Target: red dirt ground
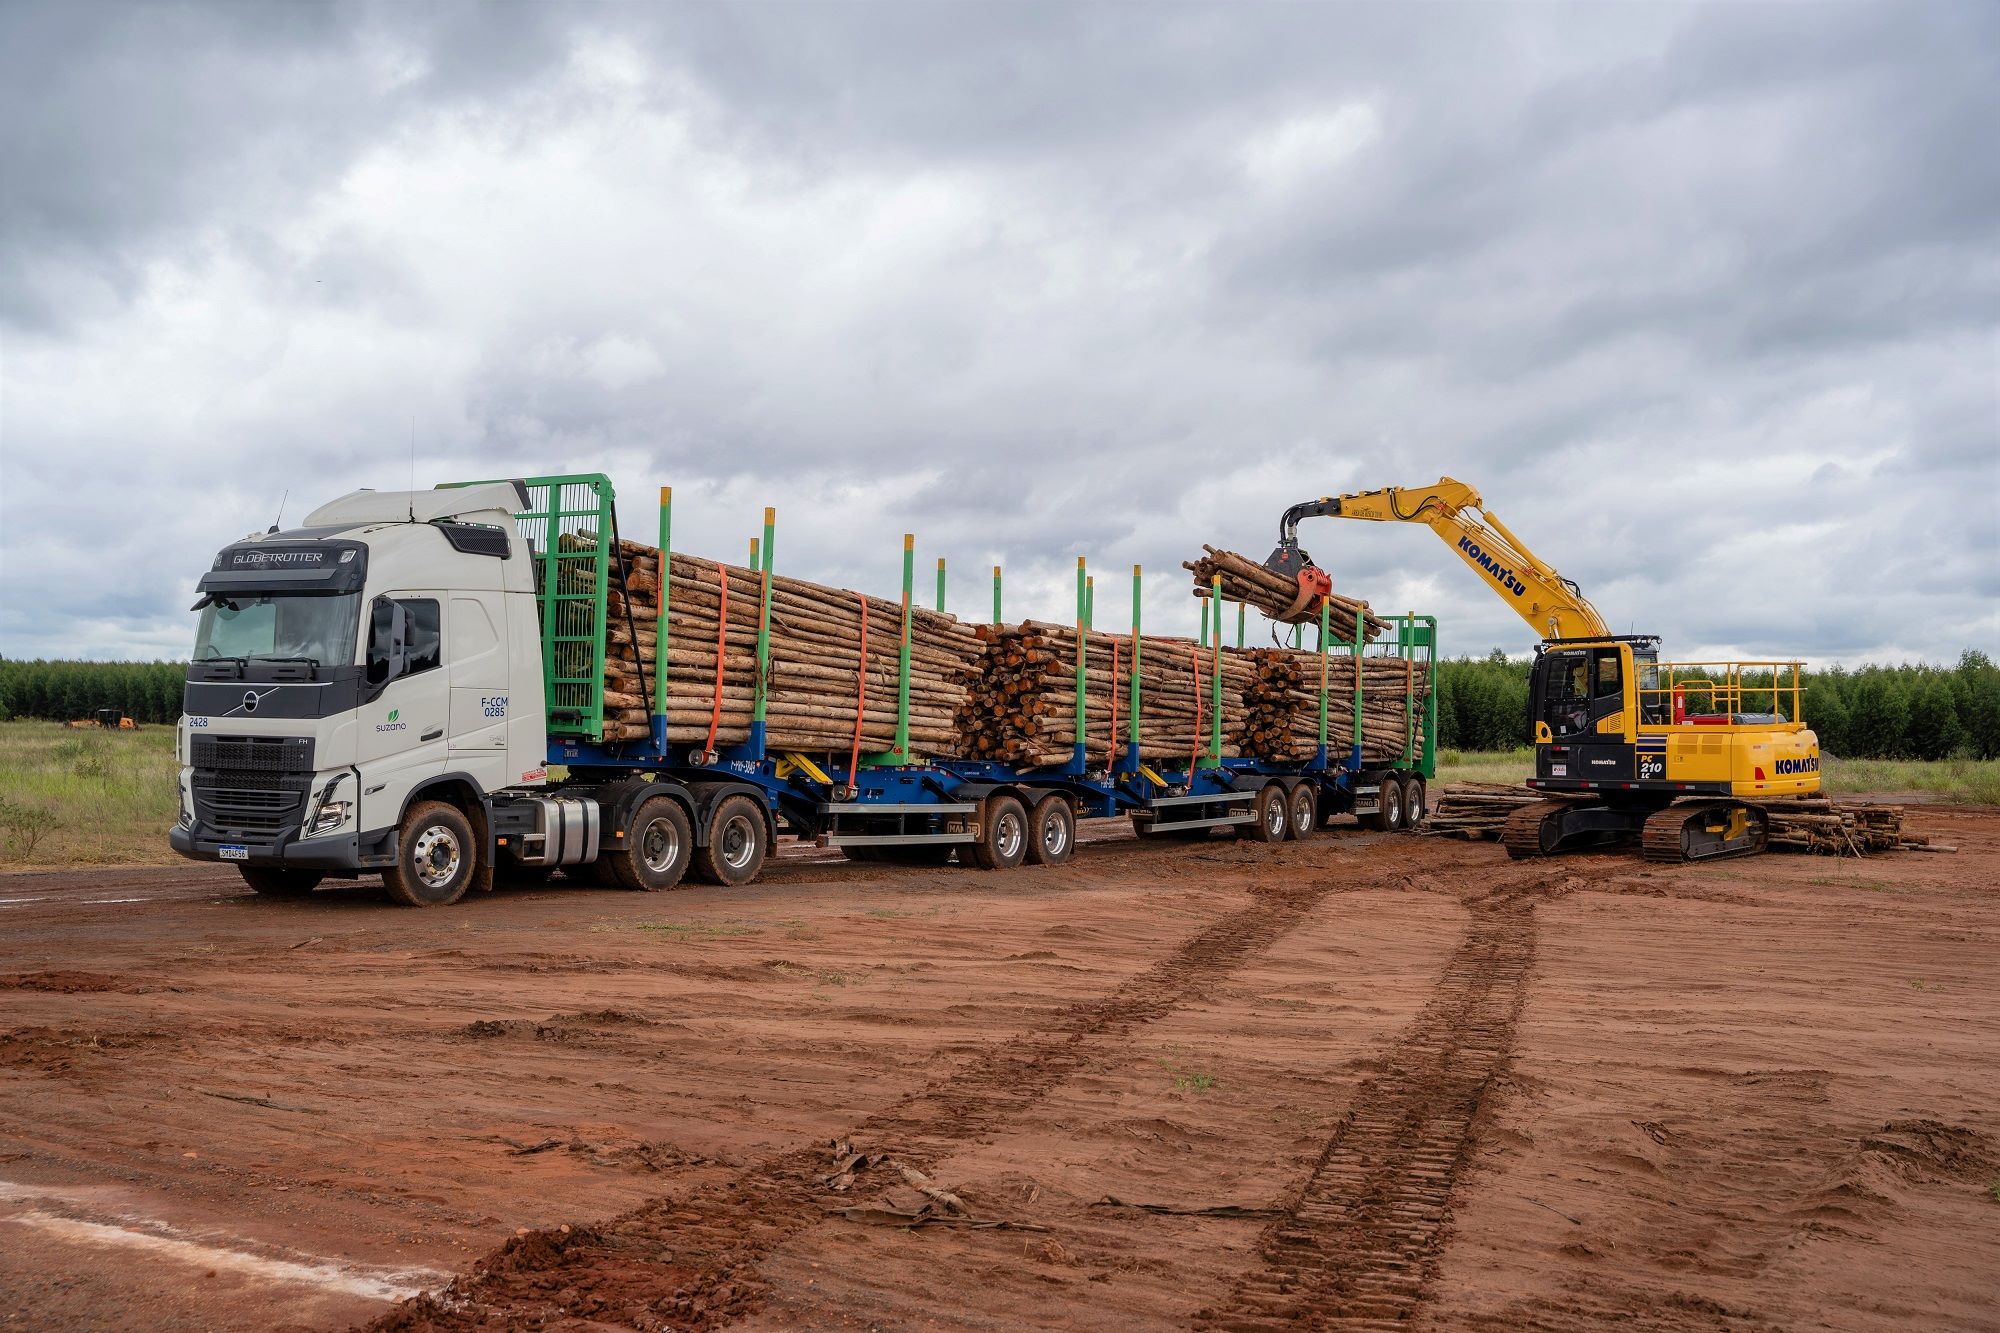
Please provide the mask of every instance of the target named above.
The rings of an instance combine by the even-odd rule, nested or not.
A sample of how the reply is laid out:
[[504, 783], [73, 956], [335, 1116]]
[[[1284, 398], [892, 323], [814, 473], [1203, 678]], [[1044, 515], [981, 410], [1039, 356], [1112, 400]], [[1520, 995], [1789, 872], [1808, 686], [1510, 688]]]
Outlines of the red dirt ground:
[[366, 888], [264, 902], [215, 867], [0, 877], [0, 1326], [29, 1328], [911, 1328], [1794, 1328], [2000, 1328], [2000, 810], [1923, 807], [1908, 822], [1962, 851], [1841, 861], [1783, 856], [1664, 869], [1612, 854], [1513, 864], [1494, 846], [1333, 831], [1303, 845], [1087, 843], [1068, 868], [997, 873], [850, 865], [788, 854], [753, 888], [644, 895], [576, 888], [507, 889], [444, 911], [395, 910]]

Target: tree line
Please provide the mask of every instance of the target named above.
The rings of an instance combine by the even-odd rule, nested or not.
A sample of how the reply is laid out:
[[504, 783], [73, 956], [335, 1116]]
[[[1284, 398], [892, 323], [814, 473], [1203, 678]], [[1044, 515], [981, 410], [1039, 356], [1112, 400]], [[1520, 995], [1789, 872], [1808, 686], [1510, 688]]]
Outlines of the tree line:
[[[1857, 759], [1900, 758], [1927, 759], [2000, 757], [2000, 669], [1985, 653], [1967, 649], [1954, 667], [1914, 664], [1806, 671], [1801, 714], [1818, 736], [1823, 753]], [[1498, 650], [1483, 659], [1452, 659], [1439, 662], [1439, 746], [1467, 750], [1508, 749], [1528, 743], [1528, 661], [1511, 659]], [[1689, 694], [1690, 711], [1703, 711], [1706, 705], [1698, 690]], [[1789, 697], [1781, 698], [1780, 710], [1790, 713]], [[1767, 695], [1751, 706], [1767, 707]]]
[[184, 662], [122, 662], [21, 660], [0, 658], [0, 718], [67, 720], [87, 718], [100, 708], [117, 708], [139, 723], [172, 724], [180, 717], [187, 668]]
[[[1985, 653], [1968, 649], [1954, 668], [1926, 665], [1874, 666], [1807, 671], [1802, 715], [1818, 734], [1823, 752], [1847, 758], [2000, 758], [2000, 670]], [[81, 719], [110, 706], [143, 723], [171, 724], [179, 719], [186, 668], [184, 663], [0, 660], [0, 718]], [[1460, 750], [1504, 750], [1527, 744], [1528, 663], [1496, 651], [1484, 658], [1447, 659], [1439, 663], [1439, 745]]]

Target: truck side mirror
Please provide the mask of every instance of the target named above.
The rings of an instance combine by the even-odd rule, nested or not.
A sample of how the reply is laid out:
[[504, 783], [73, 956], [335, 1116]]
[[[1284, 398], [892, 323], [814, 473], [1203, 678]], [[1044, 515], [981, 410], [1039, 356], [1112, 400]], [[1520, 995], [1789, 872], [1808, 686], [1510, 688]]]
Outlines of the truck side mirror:
[[379, 688], [408, 671], [408, 612], [402, 604], [386, 597], [379, 597], [372, 603], [367, 657], [366, 680], [371, 687]]

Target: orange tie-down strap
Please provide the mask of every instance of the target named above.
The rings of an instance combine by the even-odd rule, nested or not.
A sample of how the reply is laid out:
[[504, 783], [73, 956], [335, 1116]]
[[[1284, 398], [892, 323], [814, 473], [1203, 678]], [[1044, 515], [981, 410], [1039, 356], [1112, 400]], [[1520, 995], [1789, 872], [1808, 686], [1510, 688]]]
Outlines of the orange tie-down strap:
[[857, 694], [852, 744], [848, 774], [848, 786], [857, 787], [859, 750], [861, 745], [866, 697], [869, 605], [866, 595], [857, 594], [860, 611], [860, 663], [857, 673]]
[[715, 655], [715, 674], [713, 703], [705, 750], [710, 754], [715, 752], [723, 701], [725, 655], [727, 643], [729, 586], [728, 567], [718, 564], [720, 579], [720, 610]]

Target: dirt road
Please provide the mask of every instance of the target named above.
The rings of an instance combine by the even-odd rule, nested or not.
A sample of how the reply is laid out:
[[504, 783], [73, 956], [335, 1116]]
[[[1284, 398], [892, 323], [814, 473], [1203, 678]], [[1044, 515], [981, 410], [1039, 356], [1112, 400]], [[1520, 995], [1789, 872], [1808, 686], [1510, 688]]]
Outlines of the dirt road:
[[1337, 832], [1283, 847], [1090, 842], [1070, 868], [991, 875], [786, 858], [753, 888], [638, 895], [554, 887], [509, 890], [441, 912], [398, 911], [365, 890], [270, 903], [209, 868], [0, 877], [0, 1323], [30, 1328], [507, 1327], [771, 1328], [1782, 1327], [2000, 1327], [2000, 1039], [2000, 811], [1932, 808], [1910, 819], [1963, 851], [1843, 862], [1789, 856], [1664, 870], [1614, 855], [1512, 864], [1493, 846]]

